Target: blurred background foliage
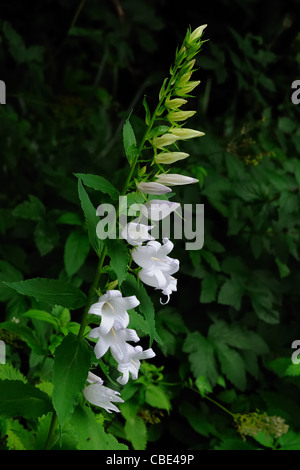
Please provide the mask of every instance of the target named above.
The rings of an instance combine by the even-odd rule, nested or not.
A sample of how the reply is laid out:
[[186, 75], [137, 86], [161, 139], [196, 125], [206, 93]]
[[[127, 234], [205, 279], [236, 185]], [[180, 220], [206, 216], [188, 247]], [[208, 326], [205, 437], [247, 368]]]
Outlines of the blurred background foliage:
[[[208, 23], [202, 52], [197, 59], [199, 86], [189, 108], [198, 110], [187, 126], [206, 132], [205, 137], [183, 143], [180, 149], [191, 154], [186, 165], [173, 166], [174, 172], [182, 172], [199, 179], [199, 185], [176, 189], [176, 202], [203, 203], [205, 207], [205, 238], [203, 250], [185, 252], [184, 241], [175, 243], [174, 256], [181, 260], [177, 291], [167, 308], [156, 304], [156, 325], [163, 344], [155, 344], [156, 358], [146, 365], [139, 380], [124, 387], [125, 404], [120, 407], [122, 416], [100, 415], [110, 433], [133, 449], [300, 449], [300, 410], [298, 402], [300, 367], [291, 363], [291, 343], [300, 337], [299, 316], [300, 145], [299, 108], [291, 103], [291, 83], [299, 78], [300, 46], [299, 1], [218, 0], [174, 3], [166, 0], [85, 0], [80, 1], [52, 0], [21, 2], [2, 0], [0, 10], [0, 79], [6, 82], [8, 104], [0, 106], [1, 177], [0, 208], [0, 279], [6, 281], [42, 277], [66, 279], [87, 291], [93, 279], [95, 268], [95, 256], [89, 249], [87, 233], [78, 198], [75, 172], [101, 174], [120, 189], [127, 169], [122, 143], [122, 126], [132, 110], [131, 121], [138, 138], [144, 130], [143, 97], [145, 93], [151, 110], [155, 107], [159, 90], [188, 27]], [[49, 310], [57, 319], [56, 328], [44, 319], [24, 317], [24, 312], [42, 306], [0, 284], [2, 330], [0, 334], [7, 344], [8, 362], [34, 383], [51, 383], [52, 354], [59, 337], [75, 329], [81, 311]], [[26, 434], [30, 426], [11, 420], [2, 431], [2, 448], [30, 448]], [[47, 415], [35, 430], [38, 443], [51, 419]], [[90, 194], [95, 205], [109, 201], [109, 197]], [[63, 445], [68, 448], [71, 438], [68, 433]]]

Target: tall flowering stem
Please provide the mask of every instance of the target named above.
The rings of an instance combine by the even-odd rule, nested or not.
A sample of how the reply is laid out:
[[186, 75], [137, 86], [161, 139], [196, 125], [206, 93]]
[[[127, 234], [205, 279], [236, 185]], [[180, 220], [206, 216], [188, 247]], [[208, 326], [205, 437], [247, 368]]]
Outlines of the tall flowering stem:
[[[178, 141], [204, 136], [203, 132], [183, 127], [185, 121], [197, 112], [190, 110], [182, 110], [181, 107], [186, 104], [191, 92], [199, 85], [200, 81], [192, 81], [191, 78], [194, 71], [195, 57], [202, 45], [201, 37], [206, 24], [192, 31], [188, 29], [182, 45], [176, 52], [174, 64], [170, 69], [170, 77], [165, 79], [159, 93], [158, 103], [152, 115], [145, 98], [143, 102], [146, 112], [146, 130], [137, 147], [133, 128], [128, 123], [133, 151], [128, 155], [125, 145], [125, 150], [130, 166], [128, 174], [121, 192], [121, 197], [134, 190], [144, 194], [147, 201], [147, 195], [161, 195], [171, 192], [170, 186], [197, 183], [197, 179], [182, 175], [168, 174], [170, 164], [189, 158], [189, 154], [178, 151]], [[139, 338], [134, 330], [128, 328], [129, 316], [127, 311], [141, 304], [136, 296], [124, 297], [120, 290], [115, 290], [118, 281], [93, 303], [94, 294], [97, 290], [107, 252], [105, 243], [99, 257], [99, 262], [94, 281], [91, 287], [78, 335], [79, 340], [83, 338], [89, 314], [99, 315], [100, 325], [90, 331], [89, 338], [97, 341], [94, 350], [97, 360], [109, 350], [118, 365], [117, 369], [122, 375], [116, 380], [122, 385], [126, 384], [130, 378], [135, 381], [138, 376], [140, 361], [154, 357], [156, 353], [150, 348], [144, 351], [140, 345], [133, 346], [130, 342], [138, 343]], [[161, 244], [148, 234], [148, 230], [152, 228], [151, 224], [147, 225], [130, 223], [121, 231], [129, 245], [134, 245], [130, 250], [132, 259], [138, 266], [138, 278], [145, 284], [160, 290], [167, 298], [168, 303], [171, 293], [177, 290], [177, 280], [172, 276], [179, 270], [179, 261], [168, 256], [175, 245], [165, 237]], [[109, 410], [118, 411], [117, 407], [109, 401], [123, 402], [118, 394], [103, 386], [103, 380], [91, 373], [87, 380], [90, 384], [83, 391], [84, 397], [93, 404]], [[148, 214], [151, 203], [146, 204], [144, 208], [148, 218], [159, 221], [180, 205], [176, 202], [164, 204], [157, 199]], [[136, 169], [139, 163], [143, 163], [143, 168]], [[121, 209], [117, 208], [116, 219]], [[167, 164], [167, 171], [163, 168]]]

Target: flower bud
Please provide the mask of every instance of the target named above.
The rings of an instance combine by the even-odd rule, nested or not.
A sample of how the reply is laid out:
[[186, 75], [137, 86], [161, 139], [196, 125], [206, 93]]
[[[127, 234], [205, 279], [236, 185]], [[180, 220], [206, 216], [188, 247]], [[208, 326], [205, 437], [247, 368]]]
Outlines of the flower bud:
[[182, 98], [176, 98], [174, 99], [167, 99], [165, 100], [165, 104], [166, 108], [170, 109], [174, 109], [178, 108], [184, 104], [188, 103], [186, 102], [188, 101]]
[[172, 111], [168, 113], [167, 117], [171, 122], [182, 121], [187, 119], [192, 116], [197, 112], [195, 111]]
[[200, 180], [198, 180], [194, 178], [178, 174], [161, 174], [157, 176], [157, 181], [162, 184], [167, 184], [170, 186], [178, 185], [182, 185], [196, 183]]
[[190, 44], [201, 37], [204, 30], [207, 26], [207, 23], [196, 28], [191, 34], [188, 40], [189, 45]]
[[174, 128], [170, 130], [170, 134], [171, 133], [177, 137], [177, 138], [182, 140], [189, 139], [197, 137], [200, 137], [205, 135], [205, 133], [193, 129], [183, 128]]
[[184, 73], [180, 78], [177, 84], [178, 87], [182, 87], [187, 84], [191, 77], [192, 73], [193, 72], [186, 72], [188, 73]]
[[137, 185], [137, 189], [141, 192], [147, 194], [160, 195], [165, 194], [172, 191], [171, 189], [157, 182], [150, 182], [148, 183], [146, 182], [142, 182]]
[[191, 92], [194, 88], [200, 84], [200, 81], [191, 81], [182, 87], [175, 88], [175, 94], [179, 95], [177, 96], [182, 96], [187, 94]]
[[166, 164], [171, 164], [179, 160], [181, 160], [186, 158], [190, 155], [188, 153], [180, 152], [162, 152], [160, 153], [154, 157], [154, 161], [157, 163]]
[[173, 143], [178, 139], [175, 135], [169, 134], [168, 133], [161, 136], [157, 137], [154, 138], [152, 142], [153, 146], [157, 148], [161, 148], [172, 144]]

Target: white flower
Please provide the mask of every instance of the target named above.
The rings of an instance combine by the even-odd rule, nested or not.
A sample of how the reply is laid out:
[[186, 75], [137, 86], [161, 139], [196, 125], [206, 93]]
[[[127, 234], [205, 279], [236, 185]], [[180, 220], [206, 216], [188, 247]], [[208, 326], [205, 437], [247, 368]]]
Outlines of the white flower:
[[140, 303], [136, 297], [137, 296], [123, 297], [119, 290], [110, 290], [99, 298], [98, 302], [91, 306], [88, 313], [101, 316], [101, 322], [99, 329], [101, 335], [106, 335], [113, 327], [118, 330], [127, 327], [129, 323], [129, 316], [126, 310], [134, 308]]
[[142, 214], [149, 219], [154, 221], [158, 221], [163, 219], [170, 215], [172, 212], [176, 210], [180, 207], [180, 203], [167, 201], [168, 200], [163, 200], [153, 199], [147, 203], [143, 204], [141, 208]]
[[135, 346], [127, 345], [127, 355], [120, 361], [117, 369], [121, 372], [123, 376], [118, 378], [117, 380], [120, 384], [124, 385], [128, 382], [129, 378], [129, 372], [131, 375], [133, 380], [137, 380], [140, 366], [140, 360], [151, 358], [155, 356], [154, 351], [150, 348], [144, 351], [141, 346]]
[[196, 183], [200, 180], [190, 177], [179, 174], [161, 174], [157, 176], [157, 181], [160, 183], [167, 184], [171, 186], [176, 185], [182, 185]]
[[147, 226], [143, 224], [139, 223], [130, 222], [125, 226], [121, 233], [122, 237], [127, 240], [127, 242], [133, 245], [140, 245], [145, 241], [154, 240], [154, 236], [153, 238], [148, 232], [149, 230], [153, 228], [153, 226]]
[[143, 283], [161, 290], [169, 297], [170, 293], [175, 290], [176, 284], [174, 279], [170, 276], [179, 270], [179, 260], [167, 256], [173, 248], [173, 243], [165, 237], [163, 240], [163, 245], [156, 241], [149, 241], [146, 246], [135, 247], [132, 251], [132, 259], [143, 269], [139, 272], [139, 276]]
[[120, 411], [112, 402], [117, 402], [122, 403], [125, 401], [120, 397], [120, 393], [104, 386], [101, 378], [90, 372], [89, 372], [87, 381], [92, 385], [88, 385], [83, 391], [83, 394], [88, 401], [92, 404], [104, 408], [109, 414], [112, 411], [118, 412]]
[[126, 341], [138, 342], [139, 338], [135, 330], [131, 329], [121, 329], [116, 331], [113, 327], [107, 335], [102, 335], [99, 327], [98, 327], [91, 330], [89, 334], [89, 338], [100, 338], [94, 348], [95, 355], [97, 359], [101, 358], [105, 354], [109, 348], [114, 357], [118, 357], [118, 361], [123, 359], [126, 355], [127, 349], [127, 345]]
[[167, 304], [169, 301], [170, 296], [173, 291], [177, 291], [177, 279], [173, 278], [175, 277], [170, 276], [168, 280], [169, 281], [167, 287], [164, 289], [163, 289], [162, 293], [167, 296], [167, 298], [166, 302], [162, 302], [160, 298], [160, 303], [163, 304]]
[[150, 183], [144, 182], [142, 182], [137, 185], [137, 188], [140, 192], [148, 194], [159, 195], [165, 194], [172, 191], [171, 189], [159, 183], [155, 182], [148, 182]]

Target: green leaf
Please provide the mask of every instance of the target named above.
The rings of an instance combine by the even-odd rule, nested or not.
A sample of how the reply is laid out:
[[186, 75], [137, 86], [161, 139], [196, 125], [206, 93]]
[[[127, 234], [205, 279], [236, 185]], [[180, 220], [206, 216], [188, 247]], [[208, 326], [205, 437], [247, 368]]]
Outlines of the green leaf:
[[212, 393], [212, 388], [210, 384], [208, 382], [205, 376], [200, 376], [196, 379], [195, 383], [202, 397], [205, 397], [206, 394]]
[[4, 282], [5, 285], [15, 290], [20, 294], [32, 297], [39, 301], [44, 301], [52, 305], [59, 305], [71, 309], [77, 309], [86, 304], [86, 295], [78, 288], [64, 281], [41, 278], [35, 278], [17, 282]]
[[237, 388], [241, 391], [244, 391], [246, 386], [246, 381], [245, 364], [239, 353], [233, 349], [223, 344], [217, 348], [217, 354], [221, 365], [221, 369], [224, 374], [231, 383]]
[[39, 390], [32, 385], [23, 383], [22, 381], [16, 380], [0, 380], [0, 415], [8, 417], [15, 417], [20, 416], [24, 418], [35, 418], [47, 413], [52, 410], [51, 402], [47, 394]]
[[23, 374], [11, 364], [7, 363], [8, 364], [1, 364], [0, 369], [0, 379], [3, 380], [13, 380], [22, 381], [23, 383], [27, 383], [27, 380]]
[[124, 429], [127, 438], [132, 444], [134, 450], [145, 450], [147, 442], [147, 428], [145, 423], [143, 419], [137, 416], [129, 417], [126, 421]]
[[118, 200], [119, 196], [119, 191], [105, 178], [99, 175], [89, 174], [78, 173], [74, 173], [75, 176], [81, 180], [84, 185], [102, 193], [107, 194], [114, 200]]
[[24, 429], [22, 425], [16, 420], [9, 419], [7, 422], [6, 443], [9, 450], [35, 450], [35, 439], [34, 435], [31, 431]]
[[213, 386], [217, 383], [219, 374], [218, 373], [213, 344], [207, 339], [198, 332], [194, 332], [188, 334], [186, 339], [183, 345], [183, 351], [189, 354], [189, 360], [191, 364], [191, 369], [195, 377], [203, 376], [207, 378], [211, 385]]
[[129, 119], [127, 119], [123, 127], [123, 144], [126, 156], [130, 165], [131, 166], [137, 153], [136, 139], [135, 136], [133, 129], [130, 123]]
[[282, 450], [299, 450], [300, 448], [300, 433], [296, 433], [290, 430], [291, 431], [289, 431], [278, 438], [277, 442], [280, 446], [281, 451]]
[[215, 450], [257, 450], [257, 446], [255, 446], [247, 441], [244, 442], [240, 437], [240, 439], [236, 438], [225, 438], [220, 444], [214, 447]]
[[286, 377], [287, 376], [291, 376], [293, 377], [295, 376], [299, 376], [300, 374], [300, 364], [290, 364], [287, 368], [285, 372]]
[[40, 221], [44, 219], [45, 215], [45, 207], [41, 201], [36, 197], [32, 195], [29, 195], [29, 201], [25, 201], [17, 206], [13, 211], [13, 215], [17, 217], [21, 217], [27, 219], [35, 220], [36, 221]]
[[201, 288], [200, 303], [208, 303], [212, 302], [216, 300], [218, 284], [217, 283], [215, 276], [211, 275], [207, 275], [203, 280], [201, 284]]
[[68, 276], [74, 275], [81, 267], [84, 263], [88, 255], [90, 250], [90, 246], [88, 237], [83, 233], [76, 231], [71, 232], [66, 241], [64, 253], [64, 260], [65, 266]]
[[92, 411], [92, 410], [86, 407], [82, 407], [78, 405], [73, 414], [70, 421], [71, 425], [71, 429], [78, 443], [76, 448], [79, 450], [127, 450], [127, 446], [118, 442], [115, 437], [105, 432], [102, 424], [97, 421], [96, 416]]
[[110, 265], [116, 274], [119, 282], [119, 287], [126, 277], [127, 273], [127, 268], [130, 258], [127, 247], [122, 240], [106, 239], [105, 243], [107, 247], [107, 253], [111, 260]]
[[143, 99], [143, 103], [142, 103], [144, 107], [145, 111], [145, 121], [146, 125], [149, 125], [151, 119], [151, 115], [149, 107], [146, 99], [146, 94]]
[[78, 192], [81, 205], [85, 218], [87, 226], [89, 239], [92, 246], [96, 253], [99, 255], [101, 250], [101, 242], [97, 235], [96, 231], [96, 227], [99, 221], [94, 207], [90, 200], [88, 195], [82, 183], [81, 179], [78, 179]]
[[146, 389], [145, 398], [145, 402], [155, 408], [170, 410], [171, 406], [170, 400], [166, 394], [166, 393], [160, 386], [152, 384], [148, 384]]
[[242, 297], [244, 293], [244, 287], [239, 281], [237, 277], [233, 277], [233, 278], [226, 281], [222, 286], [219, 292], [218, 299], [218, 303], [224, 305], [228, 305], [233, 306], [236, 310], [240, 310]]
[[29, 310], [24, 313], [23, 316], [28, 318], [40, 320], [51, 324], [56, 327], [58, 327], [58, 320], [49, 313], [45, 311], [40, 310], [36, 310], [32, 309], [33, 310]]
[[62, 426], [73, 412], [74, 409], [77, 404], [87, 379], [90, 363], [90, 350], [88, 345], [85, 340], [79, 340], [74, 334], [68, 334], [55, 351], [55, 356], [53, 374], [53, 404], [60, 422]]

